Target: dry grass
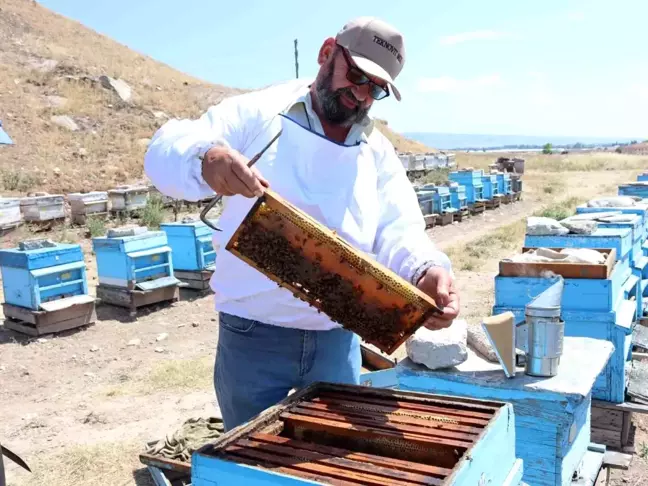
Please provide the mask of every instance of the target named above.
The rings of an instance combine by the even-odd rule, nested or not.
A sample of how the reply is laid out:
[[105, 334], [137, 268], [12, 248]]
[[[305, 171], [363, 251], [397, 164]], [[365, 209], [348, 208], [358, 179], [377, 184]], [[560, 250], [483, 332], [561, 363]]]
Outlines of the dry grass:
[[19, 484], [26, 486], [77, 486], [100, 485], [123, 485], [136, 484], [140, 486], [154, 485], [148, 472], [138, 460], [138, 455], [143, 449], [143, 444], [135, 442], [112, 442], [106, 443], [72, 446], [57, 454], [43, 454], [36, 456], [36, 460], [30, 462], [33, 474], [20, 473], [25, 480]]
[[171, 360], [159, 363], [143, 376], [121, 384], [117, 387], [110, 388], [106, 393], [109, 397], [129, 395], [147, 395], [164, 391], [179, 391], [206, 390], [213, 387], [213, 357], [207, 357], [185, 360]]
[[405, 138], [405, 137], [393, 131], [388, 125], [387, 121], [376, 118], [375, 123], [376, 127], [380, 130], [398, 151], [402, 152], [421, 153], [429, 153], [436, 152], [438, 151], [417, 141]]

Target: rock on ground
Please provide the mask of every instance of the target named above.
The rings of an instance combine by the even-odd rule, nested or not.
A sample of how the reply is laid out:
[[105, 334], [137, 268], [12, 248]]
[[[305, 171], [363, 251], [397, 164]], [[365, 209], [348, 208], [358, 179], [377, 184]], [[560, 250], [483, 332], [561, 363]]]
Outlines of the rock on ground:
[[72, 131], [78, 131], [79, 127], [75, 121], [71, 117], [63, 115], [57, 115], [51, 117], [51, 121], [55, 124], [62, 128]]
[[120, 79], [115, 79], [105, 75], [103, 75], [98, 79], [103, 87], [112, 91], [117, 94], [122, 101], [127, 102], [131, 100], [132, 96], [132, 90], [130, 86], [124, 81]]
[[455, 366], [465, 361], [468, 357], [467, 350], [467, 323], [463, 320], [455, 320], [449, 328], [438, 330], [430, 330], [426, 328], [421, 328], [412, 336], [406, 342], [406, 351], [408, 356], [412, 361], [424, 365], [430, 369], [440, 369]]

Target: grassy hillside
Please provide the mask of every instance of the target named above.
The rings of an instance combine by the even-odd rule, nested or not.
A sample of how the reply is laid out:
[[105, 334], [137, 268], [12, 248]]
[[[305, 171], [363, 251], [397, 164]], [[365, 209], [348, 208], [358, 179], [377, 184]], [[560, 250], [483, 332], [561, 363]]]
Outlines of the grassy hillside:
[[[105, 189], [142, 178], [142, 159], [148, 138], [170, 117], [196, 117], [209, 106], [242, 91], [201, 81], [136, 52], [69, 19], [54, 13], [31, 0], [3, 0], [0, 5], [0, 118], [16, 145], [0, 149], [0, 195], [23, 194], [30, 191], [68, 192], [87, 189]], [[126, 101], [102, 83], [102, 75], [123, 81], [130, 87], [132, 96]], [[381, 128], [400, 150], [409, 150], [409, 141], [393, 133], [385, 126]]]

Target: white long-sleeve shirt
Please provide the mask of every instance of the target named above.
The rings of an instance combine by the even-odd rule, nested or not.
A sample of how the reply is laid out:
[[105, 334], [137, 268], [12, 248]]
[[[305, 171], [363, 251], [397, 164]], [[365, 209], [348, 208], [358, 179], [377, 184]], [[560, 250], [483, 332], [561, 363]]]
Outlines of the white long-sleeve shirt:
[[[226, 145], [251, 158], [274, 135], [269, 128], [280, 112], [300, 125], [320, 135], [324, 135], [321, 123], [312, 108], [307, 81], [294, 81], [265, 89], [229, 98], [210, 109], [197, 120], [171, 120], [159, 129], [152, 139], [145, 157], [145, 172], [159, 191], [173, 198], [194, 201], [212, 196], [214, 192], [201, 177], [201, 157], [214, 145]], [[373, 125], [371, 120], [367, 119], [353, 126], [347, 139], [348, 145], [361, 140], [369, 145], [377, 173], [377, 206], [363, 207], [362, 211], [376, 222], [372, 253], [378, 261], [415, 285], [425, 269], [432, 265], [439, 265], [451, 272], [451, 264], [446, 255], [437, 249], [425, 232], [425, 224], [414, 190], [392, 145]], [[294, 322], [286, 324], [284, 319], [273, 322], [272, 318], [264, 319], [250, 308], [260, 301], [251, 292], [241, 297], [240, 292], [227, 292], [228, 277], [219, 273], [219, 259], [229, 234], [215, 233], [214, 243], [217, 249], [216, 272], [211, 282], [216, 294], [216, 306], [219, 310], [277, 325], [311, 328], [315, 324]], [[223, 218], [228, 210], [228, 198], [224, 198]], [[325, 328], [337, 327], [333, 323]], [[232, 196], [240, 200], [244, 196]]]

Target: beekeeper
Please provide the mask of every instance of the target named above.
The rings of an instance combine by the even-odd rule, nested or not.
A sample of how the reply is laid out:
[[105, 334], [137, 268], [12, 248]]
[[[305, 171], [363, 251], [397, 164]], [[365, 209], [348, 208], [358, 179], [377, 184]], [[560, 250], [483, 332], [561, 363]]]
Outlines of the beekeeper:
[[[459, 312], [459, 298], [454, 287], [450, 260], [428, 238], [415, 192], [391, 143], [377, 130], [368, 114], [373, 103], [401, 96], [394, 83], [403, 67], [406, 56], [402, 34], [382, 20], [365, 17], [349, 21], [336, 36], [324, 40], [318, 54], [319, 72], [313, 81], [293, 81], [225, 99], [196, 120], [170, 120], [153, 137], [145, 157], [145, 172], [160, 192], [174, 198], [195, 201], [219, 194], [226, 195], [218, 226], [224, 231], [214, 233], [216, 269], [211, 281], [220, 323], [214, 375], [216, 393], [227, 431], [286, 397], [290, 390], [318, 381], [358, 384], [361, 365], [359, 339], [223, 248], [256, 200], [267, 186], [336, 232], [361, 251], [366, 252], [443, 305], [445, 314], [426, 323], [432, 329], [448, 327]], [[281, 130], [281, 135], [251, 169], [246, 163]]]

